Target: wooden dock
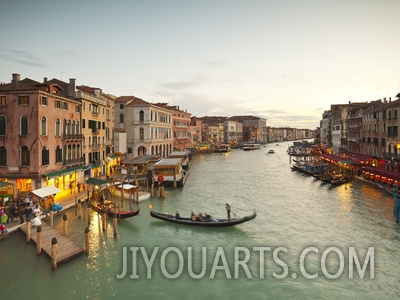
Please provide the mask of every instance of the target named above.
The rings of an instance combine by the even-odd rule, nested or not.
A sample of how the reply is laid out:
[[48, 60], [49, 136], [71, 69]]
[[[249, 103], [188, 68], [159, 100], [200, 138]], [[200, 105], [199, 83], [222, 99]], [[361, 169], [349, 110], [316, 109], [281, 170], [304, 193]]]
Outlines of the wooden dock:
[[[61, 235], [58, 231], [46, 224], [42, 222], [42, 240], [41, 244], [42, 246], [42, 250], [51, 258], [52, 239], [55, 238], [57, 239], [58, 250], [57, 255], [57, 265], [62, 264], [80, 255], [84, 254], [84, 249], [80, 247], [75, 243], [70, 240], [65, 236]], [[37, 229], [32, 227], [31, 228], [30, 232], [31, 240], [37, 243]], [[26, 235], [26, 224], [23, 224], [20, 228]]]

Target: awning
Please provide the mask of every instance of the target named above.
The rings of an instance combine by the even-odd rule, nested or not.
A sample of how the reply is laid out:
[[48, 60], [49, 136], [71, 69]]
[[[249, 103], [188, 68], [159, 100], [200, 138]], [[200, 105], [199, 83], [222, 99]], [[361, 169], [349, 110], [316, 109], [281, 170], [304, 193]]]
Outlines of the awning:
[[13, 184], [12, 183], [0, 181], [0, 190], [5, 190], [9, 189], [13, 187]]
[[57, 194], [57, 193], [62, 191], [53, 186], [47, 186], [49, 187], [42, 188], [32, 191], [32, 193], [40, 197], [40, 198], [44, 198], [49, 196], [52, 195]]
[[373, 167], [365, 167], [361, 170], [364, 172], [367, 172], [371, 174], [376, 175], [383, 177], [389, 178], [398, 181], [400, 181], [400, 173], [395, 171], [392, 171], [384, 169]]
[[101, 185], [107, 184], [107, 181], [97, 178], [89, 177], [86, 181], [87, 184]]
[[49, 179], [50, 179], [65, 175], [70, 174], [74, 172], [83, 170], [84, 167], [82, 166], [76, 166], [71, 168], [60, 170], [46, 174], [44, 175]]

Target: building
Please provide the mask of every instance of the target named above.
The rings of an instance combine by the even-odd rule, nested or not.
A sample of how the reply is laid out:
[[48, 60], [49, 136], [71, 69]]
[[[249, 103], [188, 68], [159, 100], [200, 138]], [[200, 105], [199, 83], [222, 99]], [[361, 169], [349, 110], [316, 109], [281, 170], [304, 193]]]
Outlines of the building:
[[168, 103], [154, 103], [156, 105], [169, 110], [172, 112], [172, 122], [173, 144], [173, 150], [184, 150], [188, 148], [192, 147], [192, 143], [190, 135], [191, 114], [186, 111], [179, 110], [179, 106], [169, 106]]
[[127, 153], [120, 153], [126, 159], [148, 154], [151, 155], [157, 155], [161, 157], [166, 157], [173, 151], [172, 111], [161, 106], [155, 105], [133, 96], [120, 96], [115, 99], [114, 120], [115, 120], [114, 127], [116, 132], [126, 132], [126, 143]]
[[46, 77], [42, 83], [29, 79], [20, 80], [20, 74], [13, 74], [11, 83], [0, 85], [0, 176], [1, 180], [15, 184], [16, 194], [27, 192], [47, 186], [54, 186], [62, 190], [67, 190], [70, 184], [74, 185], [79, 181], [84, 162], [82, 154], [81, 105], [79, 101], [73, 98], [63, 95], [64, 90], [59, 84], [48, 82]]

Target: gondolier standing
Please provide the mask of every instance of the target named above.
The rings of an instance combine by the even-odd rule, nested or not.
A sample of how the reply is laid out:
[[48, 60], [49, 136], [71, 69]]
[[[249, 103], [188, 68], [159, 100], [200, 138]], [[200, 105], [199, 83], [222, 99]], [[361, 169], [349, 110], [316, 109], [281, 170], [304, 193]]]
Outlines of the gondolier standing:
[[231, 211], [230, 206], [227, 202], [226, 204], [227, 215], [229, 222], [230, 220], [230, 215]]

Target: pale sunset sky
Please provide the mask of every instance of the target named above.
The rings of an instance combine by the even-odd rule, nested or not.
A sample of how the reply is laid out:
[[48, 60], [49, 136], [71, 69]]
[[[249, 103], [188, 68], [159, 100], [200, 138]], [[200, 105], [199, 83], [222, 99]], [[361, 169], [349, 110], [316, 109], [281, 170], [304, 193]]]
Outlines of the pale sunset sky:
[[314, 129], [318, 126], [323, 112], [330, 109], [330, 105], [354, 102], [365, 102], [390, 97], [394, 100], [400, 91], [400, 0], [340, 0], [336, 1], [314, 0], [192, 0], [60, 1], [30, 1], [15, 0], [0, 2], [0, 82], [9, 83], [13, 73], [42, 82], [44, 77], [61, 79], [66, 82], [75, 77], [77, 84], [100, 88], [106, 93], [118, 96], [132, 95], [149, 102], [167, 102], [198, 117], [216, 115], [220, 116], [253, 115], [266, 118], [268, 126], [285, 126]]

